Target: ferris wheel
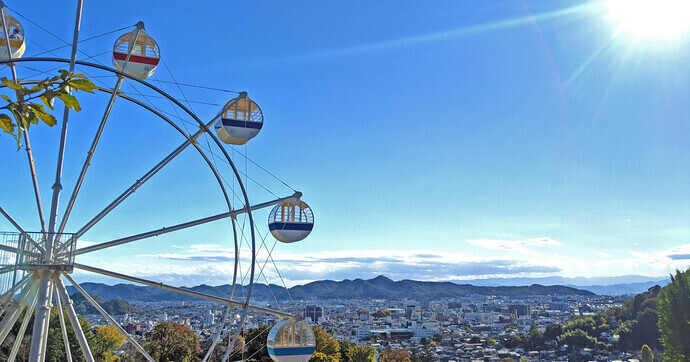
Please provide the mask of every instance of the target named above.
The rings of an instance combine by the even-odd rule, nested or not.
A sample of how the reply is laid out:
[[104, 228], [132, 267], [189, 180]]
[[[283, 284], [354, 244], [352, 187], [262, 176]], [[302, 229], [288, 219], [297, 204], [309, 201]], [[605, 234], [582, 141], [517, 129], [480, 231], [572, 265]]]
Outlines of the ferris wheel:
[[[78, 2], [72, 43], [64, 41], [62, 48], [71, 48], [70, 57], [25, 56], [28, 40], [23, 26], [13, 15], [34, 22], [7, 7], [0, 0], [0, 70], [17, 84], [32, 85], [42, 81], [41, 75], [67, 68], [71, 72], [78, 71], [103, 84], [96, 87], [105, 105], [100, 105], [88, 98], [80, 98], [86, 107], [103, 109], [87, 150], [76, 159], [69, 159], [69, 140], [75, 137], [67, 131], [70, 118], [77, 116], [65, 108], [60, 125], [61, 130], [50, 207], [44, 212], [39, 177], [52, 174], [52, 167], [37, 167], [27, 130], [22, 130], [28, 167], [35, 198], [22, 204], [35, 209], [36, 218], [30, 222], [18, 218], [0, 202], [0, 213], [14, 229], [0, 233], [0, 344], [6, 339], [21, 316], [35, 314], [30, 341], [29, 361], [43, 361], [46, 356], [51, 308], [58, 308], [59, 322], [68, 361], [74, 353], [81, 353], [88, 362], [94, 360], [66, 286], [66, 280], [111, 324], [125, 336], [127, 342], [149, 361], [155, 360], [71, 275], [75, 271], [108, 277], [152, 287], [222, 304], [227, 309], [204, 357], [205, 362], [219, 345], [227, 347], [222, 360], [236, 359], [234, 347], [250, 312], [275, 316], [278, 320], [270, 332], [266, 345], [274, 361], [308, 361], [314, 352], [315, 338], [310, 327], [294, 314], [251, 303], [252, 287], [259, 276], [266, 278], [258, 256], [263, 246], [269, 259], [272, 252], [254, 217], [257, 212], [270, 209], [266, 231], [281, 243], [292, 243], [305, 239], [313, 229], [314, 216], [310, 207], [301, 199], [302, 193], [292, 189], [288, 195], [278, 195], [264, 187], [274, 197], [258, 203], [250, 203], [248, 181], [256, 182], [246, 169], [248, 161], [265, 170], [237, 149], [258, 135], [265, 124], [262, 109], [246, 92], [238, 92], [209, 117], [198, 116], [164, 61], [158, 44], [140, 22], [129, 29], [122, 28], [113, 48], [103, 47], [111, 57], [112, 65], [97, 60], [97, 56], [87, 56], [89, 61], [77, 59], [80, 31], [82, 1]], [[100, 259], [99, 254], [138, 243], [146, 243], [171, 233], [191, 231], [212, 224], [226, 234], [233, 256], [231, 260], [230, 296], [212, 295], [109, 269], [107, 255]], [[194, 153], [194, 170], [203, 170], [211, 182], [201, 189], [214, 194], [223, 210], [210, 216], [198, 214], [188, 221], [162, 226], [127, 236], [111, 235], [123, 222], [133, 225], [147, 224], [140, 215], [156, 214], [155, 210], [119, 212], [144, 185], [166, 175], [172, 177], [165, 170], [189, 153]], [[145, 164], [146, 157], [133, 157], [126, 162], [132, 169], [143, 170], [133, 183], [121, 184], [115, 197], [78, 225], [70, 222], [70, 216], [88, 214], [88, 210], [80, 212], [80, 193], [88, 187], [89, 173], [98, 162], [98, 147], [101, 140], [107, 138], [112, 123], [124, 124], [138, 122], [139, 118], [155, 119], [158, 129], [164, 129], [156, 145], [168, 142], [168, 151], [152, 150], [148, 143], [140, 143], [147, 153], [164, 155], [152, 166]], [[184, 101], [163, 90], [163, 80], [150, 81], [163, 63]], [[9, 361], [16, 359], [31, 318], [24, 317], [11, 348]], [[62, 183], [65, 165], [78, 170], [71, 186]], [[71, 351], [66, 324], [71, 324], [81, 351]], [[84, 235], [96, 227], [99, 241], [85, 243]], [[103, 227], [113, 215], [118, 215], [118, 226]], [[238, 159], [245, 162], [245, 172], [235, 165]], [[72, 190], [67, 199], [62, 192], [63, 187]], [[55, 51], [44, 47], [44, 53], [55, 55]], [[127, 112], [118, 112], [118, 107], [127, 107]], [[24, 226], [35, 223], [35, 230]], [[118, 172], [112, 179], [122, 180]], [[86, 39], [93, 39], [113, 33], [108, 33]], [[189, 207], [195, 211], [202, 207]]]

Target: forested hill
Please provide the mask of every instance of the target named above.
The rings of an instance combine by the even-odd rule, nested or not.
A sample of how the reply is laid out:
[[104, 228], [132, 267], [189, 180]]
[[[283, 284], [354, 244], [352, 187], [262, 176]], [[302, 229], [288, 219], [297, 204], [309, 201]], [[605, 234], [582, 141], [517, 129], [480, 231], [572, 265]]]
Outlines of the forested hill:
[[[394, 281], [384, 276], [380, 276], [367, 280], [360, 279], [337, 281], [317, 281], [289, 288], [289, 294], [294, 299], [338, 299], [342, 300], [359, 299], [432, 298], [456, 297], [473, 294], [482, 295], [516, 296], [539, 295], [595, 295], [591, 292], [564, 286], [546, 286], [535, 284], [528, 286], [501, 286], [497, 287], [477, 286], [447, 282], [427, 282], [410, 280]], [[197, 299], [191, 297], [150, 287], [127, 284], [119, 284], [112, 286], [99, 283], [83, 283], [82, 285], [89, 293], [97, 295], [107, 300], [120, 298], [130, 301], [187, 301]], [[277, 299], [289, 299], [286, 288], [276, 285], [255, 284], [252, 293], [252, 299], [272, 300], [274, 294]], [[231, 292], [231, 285], [214, 286], [200, 285], [186, 289], [222, 297], [229, 297]], [[235, 295], [240, 297], [247, 294], [248, 288], [238, 286]], [[72, 288], [70, 294], [76, 291]]]

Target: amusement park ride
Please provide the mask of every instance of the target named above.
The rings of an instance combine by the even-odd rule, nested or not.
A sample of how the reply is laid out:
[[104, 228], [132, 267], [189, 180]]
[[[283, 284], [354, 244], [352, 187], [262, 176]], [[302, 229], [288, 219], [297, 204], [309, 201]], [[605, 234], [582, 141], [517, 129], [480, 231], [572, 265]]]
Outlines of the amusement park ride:
[[[223, 304], [228, 308], [203, 361], [207, 361], [221, 340], [222, 330], [229, 330], [226, 351], [222, 361], [228, 360], [245, 322], [248, 311], [273, 315], [279, 319], [270, 332], [266, 345], [271, 358], [276, 361], [308, 361], [315, 351], [315, 337], [310, 327], [297, 316], [249, 303], [255, 276], [257, 245], [252, 212], [271, 207], [267, 228], [278, 241], [285, 243], [300, 241], [310, 234], [314, 221], [312, 210], [301, 198], [300, 192], [270, 201], [251, 205], [241, 176], [224, 144], [243, 145], [258, 135], [264, 124], [263, 114], [259, 106], [244, 91], [228, 102], [217, 115], [204, 122], [180, 101], [144, 79], [153, 76], [162, 60], [158, 43], [145, 31], [143, 23], [136, 24], [135, 29], [120, 36], [112, 49], [112, 68], [102, 64], [77, 60], [82, 4], [81, 0], [78, 4], [70, 58], [22, 57], [26, 49], [26, 37], [21, 23], [8, 13], [8, 9], [1, 1], [0, 65], [10, 69], [13, 82], [34, 85], [38, 80], [19, 78], [15, 67], [28, 64], [53, 64], [74, 71], [76, 67], [104, 73], [118, 78], [113, 88], [98, 87], [99, 91], [110, 96], [94, 138], [59, 223], [58, 208], [62, 186], [61, 182], [70, 110], [65, 109], [62, 119], [56, 174], [52, 190], [52, 200], [47, 222], [44, 216], [35, 166], [27, 131], [23, 131], [41, 227], [40, 231], [27, 231], [0, 204], [0, 212], [17, 231], [0, 233], [0, 343], [4, 341], [22, 314], [35, 314], [30, 342], [29, 361], [44, 361], [46, 356], [51, 307], [68, 315], [81, 351], [70, 351], [66, 323], [62, 313], [58, 313], [67, 358], [71, 361], [73, 353], [82, 353], [86, 361], [93, 361], [93, 357], [64, 283], [65, 278], [113, 325], [125, 336], [127, 341], [150, 362], [154, 360], [133, 336], [129, 335], [70, 275], [76, 269], [179, 293]], [[231, 221], [235, 254], [234, 272], [230, 299], [206, 294], [79, 263], [79, 256], [204, 224], [219, 220]], [[67, 223], [117, 98], [126, 100], [167, 123], [183, 136], [183, 142], [83, 226], [71, 232], [66, 231]], [[228, 210], [219, 214], [130, 236], [77, 248], [77, 242], [86, 233], [189, 146], [195, 148], [212, 173], [224, 198]], [[125, 83], [136, 84], [171, 102], [177, 111], [197, 123], [198, 132], [185, 132], [170, 117], [138, 98], [120, 91]], [[238, 300], [235, 296], [242, 238], [246, 238], [251, 255], [246, 295]], [[239, 192], [231, 191], [223, 174], [209, 158], [209, 149], [199, 146], [202, 136], [215, 146], [216, 153], [230, 168]], [[31, 317], [24, 317], [10, 352], [9, 361], [16, 359]], [[237, 220], [242, 215], [250, 226], [240, 229]], [[236, 314], [236, 320], [231, 323], [231, 314]]]

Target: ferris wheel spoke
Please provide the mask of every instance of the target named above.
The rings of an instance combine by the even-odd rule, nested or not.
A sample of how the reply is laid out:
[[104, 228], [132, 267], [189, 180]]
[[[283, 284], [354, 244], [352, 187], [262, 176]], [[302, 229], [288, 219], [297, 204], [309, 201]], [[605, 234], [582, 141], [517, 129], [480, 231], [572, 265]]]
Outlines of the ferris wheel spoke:
[[94, 362], [94, 359], [78, 318], [73, 306], [73, 302], [70, 297], [62, 280], [58, 275], [54, 275], [53, 280], [56, 288], [62, 300], [64, 300], [67, 313], [81, 349], [87, 362]]
[[[100, 123], [89, 150], [72, 193], [69, 200], [59, 227], [59, 233], [63, 232], [68, 220], [75, 202], [80, 190], [98, 144], [106, 125], [121, 86], [122, 86], [124, 80], [123, 76], [119, 75], [115, 85], [111, 91], [111, 95], [106, 107]], [[134, 41], [130, 45], [123, 67], [125, 68], [134, 50], [134, 46], [143, 28], [143, 23], [138, 23], [134, 39]]]
[[8, 311], [5, 315], [0, 323], [0, 344], [2, 344], [14, 325], [24, 309], [26, 305], [26, 300], [28, 295], [33, 294], [34, 290], [33, 283], [26, 285], [24, 285], [18, 297], [18, 301], [12, 300], [12, 305], [8, 307]]
[[[79, 255], [120, 245], [147, 238], [154, 237], [167, 233], [177, 231], [196, 226], [230, 217], [234, 217], [247, 212], [247, 207], [230, 212], [223, 213], [171, 226], [165, 227], [131, 236], [110, 241], [86, 247], [80, 248], [74, 251], [74, 255]], [[287, 200], [298, 199], [303, 195], [299, 192], [295, 192], [293, 195], [281, 198], [255, 205], [249, 207], [249, 210], [253, 211], [279, 204]]]
[[189, 146], [195, 142], [204, 132], [216, 122], [218, 117], [213, 117], [215, 118], [199, 129], [196, 133], [189, 137], [179, 146], [133, 184], [98, 214], [85, 225], [75, 234], [75, 238], [79, 238], [90, 229], [104, 217], [135, 192], [140, 187], [153, 177], [156, 173], [162, 169], [171, 161]]
[[75, 268], [95, 273], [141, 284], [161, 289], [212, 301], [227, 305], [250, 309], [255, 311], [273, 315], [280, 317], [291, 317], [289, 314], [263, 307], [250, 305], [246, 305], [246, 303], [194, 291], [164, 284], [164, 283], [152, 281], [115, 272], [75, 263], [74, 266]]
[[1, 207], [0, 208], [0, 212], [15, 228], [31, 242], [34, 246], [35, 247], [42, 252], [45, 250], [31, 237], [31, 236]]
[[95, 308], [107, 319], [109, 323], [116, 327], [135, 348], [149, 361], [156, 362], [133, 337], [123, 329], [121, 325], [111, 316], [106, 312], [100, 304], [96, 301], [77, 283], [67, 274], [64, 274], [65, 278], [89, 301], [91, 305]]
[[[44, 233], [47, 232], [40, 194], [38, 183], [33, 155], [30, 144], [29, 136], [26, 128], [19, 124], [24, 138], [26, 151], [29, 164], [38, 212], [41, 225], [41, 229]], [[2, 21], [2, 27], [4, 39], [10, 39], [7, 20], [5, 15], [6, 11], [4, 3], [0, 3], [0, 17]], [[9, 63], [14, 83], [19, 84], [16, 69], [14, 63]], [[10, 41], [5, 41], [9, 60], [13, 60], [12, 51]], [[23, 100], [23, 96], [19, 93], [17, 93], [18, 100]]]
[[34, 310], [37, 299], [37, 293], [33, 293], [33, 296], [29, 298], [30, 300], [29, 304], [28, 304], [26, 313], [16, 337], [12, 348], [7, 361], [9, 362], [13, 362], [16, 357], [22, 342], [26, 330], [29, 322], [32, 319], [28, 316], [31, 316]]
[[[64, 156], [66, 141], [66, 135], [69, 119], [70, 109], [64, 106], [63, 114], [60, 141], [59, 145], [55, 179], [52, 189], [53, 190], [51, 204], [49, 219], [49, 230], [51, 233], [55, 231], [55, 227], [58, 209], [59, 197], [62, 187], [61, 182], [62, 170], [64, 162]], [[78, 0], [73, 35], [69, 67], [69, 71], [73, 72], [75, 68], [76, 56], [78, 46], [82, 12], [83, 8], [83, 0]]]
[[62, 304], [59, 292], [56, 287], [54, 291], [54, 295], [58, 306], [58, 310], [59, 320], [63, 341], [68, 362], [72, 362], [71, 349], [70, 350], [69, 340], [65, 323], [63, 311]]

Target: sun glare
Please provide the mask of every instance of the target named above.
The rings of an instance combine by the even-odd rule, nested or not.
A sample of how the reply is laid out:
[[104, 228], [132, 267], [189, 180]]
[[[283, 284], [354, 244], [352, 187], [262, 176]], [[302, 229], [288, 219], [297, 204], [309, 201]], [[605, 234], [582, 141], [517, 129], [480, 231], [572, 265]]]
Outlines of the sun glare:
[[690, 33], [690, 0], [606, 0], [604, 4], [608, 11], [608, 17], [618, 24], [617, 32], [628, 32], [639, 38], [669, 38], [681, 36]]

